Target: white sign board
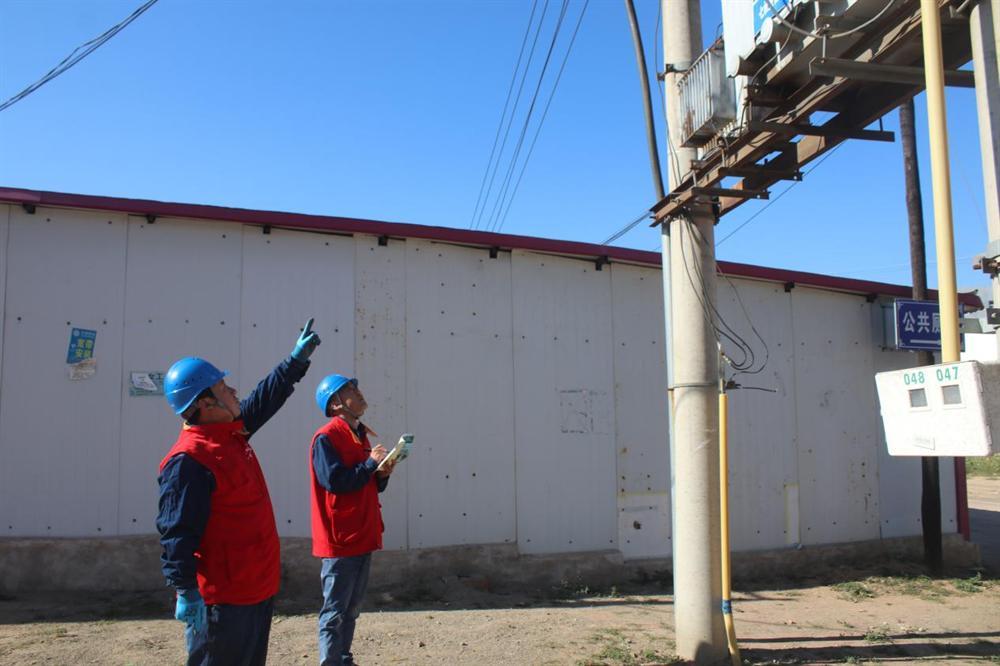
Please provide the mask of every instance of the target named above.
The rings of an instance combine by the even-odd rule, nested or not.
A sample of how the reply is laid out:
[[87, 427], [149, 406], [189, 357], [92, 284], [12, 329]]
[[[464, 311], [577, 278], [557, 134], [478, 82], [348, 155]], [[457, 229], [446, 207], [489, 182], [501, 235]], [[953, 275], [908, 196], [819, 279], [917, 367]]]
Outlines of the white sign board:
[[1000, 419], [1000, 365], [984, 365], [974, 360], [904, 369], [876, 374], [876, 383], [889, 454], [893, 456], [987, 456], [995, 451], [994, 442], [1000, 442], [1000, 433], [995, 429]]

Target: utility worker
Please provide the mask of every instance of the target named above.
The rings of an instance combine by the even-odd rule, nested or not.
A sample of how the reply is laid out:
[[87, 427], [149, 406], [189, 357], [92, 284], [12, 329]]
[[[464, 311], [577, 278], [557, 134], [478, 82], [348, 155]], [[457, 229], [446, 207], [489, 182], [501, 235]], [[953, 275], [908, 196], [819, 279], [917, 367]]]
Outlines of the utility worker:
[[309, 367], [309, 357], [320, 341], [309, 318], [290, 356], [277, 365], [241, 403], [237, 399], [237, 392], [223, 381], [226, 374], [207, 361], [192, 357], [179, 360], [169, 370], [164, 379], [164, 393], [172, 409], [185, 420], [179, 438], [160, 465], [158, 529], [163, 550], [161, 558], [164, 576], [177, 593], [175, 617], [184, 622], [189, 665], [262, 665], [266, 660], [274, 597], [278, 590], [280, 573], [280, 545], [267, 484], [248, 439], [281, 408]]
[[386, 487], [394, 464], [389, 463], [375, 471], [388, 452], [382, 445], [371, 446], [367, 434], [377, 436], [360, 421], [368, 406], [356, 380], [334, 373], [324, 378], [316, 389], [317, 405], [329, 421], [315, 432], [310, 451], [311, 499], [311, 520], [314, 556], [322, 558], [321, 574], [323, 605], [319, 615], [319, 649], [321, 666], [349, 666], [354, 664], [351, 648], [356, 622], [368, 582], [372, 552], [382, 549], [383, 524], [378, 496]]

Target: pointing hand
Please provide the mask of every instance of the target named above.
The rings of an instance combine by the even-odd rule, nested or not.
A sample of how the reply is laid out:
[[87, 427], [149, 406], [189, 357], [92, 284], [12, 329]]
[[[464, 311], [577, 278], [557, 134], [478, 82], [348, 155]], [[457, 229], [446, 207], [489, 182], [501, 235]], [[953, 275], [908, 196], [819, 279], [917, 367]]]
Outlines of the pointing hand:
[[317, 333], [312, 331], [312, 327], [314, 319], [310, 317], [306, 323], [298, 339], [291, 355], [296, 359], [303, 362], [307, 361], [314, 350], [321, 342], [320, 338]]

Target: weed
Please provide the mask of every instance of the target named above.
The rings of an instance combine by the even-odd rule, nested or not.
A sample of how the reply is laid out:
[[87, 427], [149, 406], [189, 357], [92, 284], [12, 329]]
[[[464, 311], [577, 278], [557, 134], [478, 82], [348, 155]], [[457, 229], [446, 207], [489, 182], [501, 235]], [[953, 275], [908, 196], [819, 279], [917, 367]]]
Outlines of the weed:
[[[577, 662], [578, 666], [640, 666], [644, 664], [653, 664], [660, 665], [680, 663], [682, 660], [674, 654], [665, 652], [649, 647], [638, 651], [632, 640], [626, 637], [620, 629], [606, 629], [592, 636], [592, 641], [601, 644], [600, 649], [591, 657], [585, 660]], [[664, 641], [667, 650], [671, 650], [674, 645], [672, 641]]]
[[989, 457], [972, 457], [966, 458], [966, 471], [969, 476], [979, 476], [996, 477], [1000, 476], [1000, 456], [993, 456]]
[[861, 664], [862, 662], [861, 658], [855, 655], [851, 655], [844, 658], [844, 663], [853, 664]]
[[869, 583], [886, 588], [896, 593], [919, 597], [929, 601], [941, 601], [950, 591], [941, 584], [925, 575], [917, 576], [895, 576], [873, 577], [866, 579]]
[[855, 581], [850, 581], [833, 585], [832, 589], [838, 592], [841, 597], [856, 603], [866, 599], [874, 598], [876, 596], [873, 590], [862, 583]]
[[888, 627], [884, 625], [880, 627], [871, 628], [865, 633], [864, 638], [865, 642], [872, 643], [878, 643], [891, 642], [891, 638], [888, 632]]
[[952, 581], [955, 588], [961, 592], [968, 593], [976, 593], [981, 592], [985, 588], [981, 573], [976, 572], [976, 575], [969, 578], [961, 579], [955, 579]]

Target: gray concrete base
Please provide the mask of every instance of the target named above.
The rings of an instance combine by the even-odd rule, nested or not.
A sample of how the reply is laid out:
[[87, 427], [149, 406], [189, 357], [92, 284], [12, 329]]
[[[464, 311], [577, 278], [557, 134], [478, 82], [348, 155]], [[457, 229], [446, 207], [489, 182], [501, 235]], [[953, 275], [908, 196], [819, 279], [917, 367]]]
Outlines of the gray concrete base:
[[[670, 582], [670, 559], [624, 561], [620, 552], [612, 551], [547, 555], [522, 555], [514, 544], [500, 544], [382, 552], [375, 555], [372, 590], [393, 589], [458, 577], [486, 590], [495, 587], [545, 590], [560, 586], [600, 588], [642, 579]], [[31, 591], [133, 591], [162, 589], [164, 585], [159, 566], [160, 548], [155, 536], [99, 539], [0, 539], [0, 593], [8, 594]], [[923, 548], [919, 537], [735, 554], [733, 560], [734, 580], [785, 579], [808, 578], [820, 570], [852, 565], [885, 564], [902, 561], [920, 561]], [[311, 556], [311, 541], [303, 538], [282, 539], [282, 595], [318, 594], [319, 561]], [[944, 535], [945, 562], [951, 567], [967, 567], [979, 564], [979, 546], [963, 541], [958, 535]]]

